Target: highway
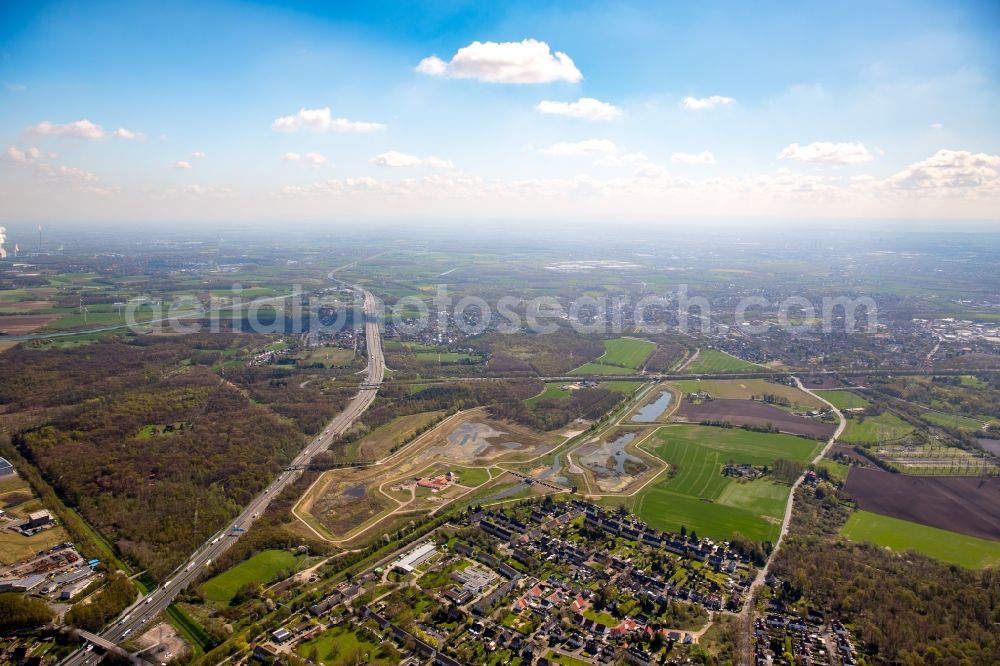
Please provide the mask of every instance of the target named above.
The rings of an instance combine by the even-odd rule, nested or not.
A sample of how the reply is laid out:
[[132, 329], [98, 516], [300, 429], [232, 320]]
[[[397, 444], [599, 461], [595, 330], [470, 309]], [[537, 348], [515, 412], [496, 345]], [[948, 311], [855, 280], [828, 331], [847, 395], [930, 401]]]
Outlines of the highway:
[[[376, 299], [370, 292], [352, 285], [355, 290], [363, 294], [366, 344], [368, 361], [366, 377], [359, 391], [345, 409], [330, 422], [319, 436], [312, 440], [287, 467], [231, 522], [207, 541], [160, 586], [138, 600], [121, 614], [118, 619], [100, 634], [101, 640], [117, 644], [139, 635], [144, 626], [167, 608], [180, 591], [192, 583], [207, 566], [233, 544], [264, 512], [275, 497], [301, 474], [301, 469], [308, 465], [314, 456], [327, 449], [333, 439], [351, 427], [374, 401], [385, 370]], [[101, 658], [93, 652], [80, 649], [66, 658], [62, 663], [72, 666], [96, 664]]]

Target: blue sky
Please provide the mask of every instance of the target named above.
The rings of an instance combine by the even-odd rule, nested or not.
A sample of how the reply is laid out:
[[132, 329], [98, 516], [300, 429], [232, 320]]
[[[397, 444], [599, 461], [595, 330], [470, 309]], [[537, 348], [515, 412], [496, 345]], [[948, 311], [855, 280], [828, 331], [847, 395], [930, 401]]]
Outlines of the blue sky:
[[0, 11], [0, 198], [0, 219], [305, 219], [330, 220], [504, 217], [650, 220], [734, 216], [997, 220], [1000, 205], [1000, 4], [987, 2], [475, 3], [154, 3], [5, 3]]

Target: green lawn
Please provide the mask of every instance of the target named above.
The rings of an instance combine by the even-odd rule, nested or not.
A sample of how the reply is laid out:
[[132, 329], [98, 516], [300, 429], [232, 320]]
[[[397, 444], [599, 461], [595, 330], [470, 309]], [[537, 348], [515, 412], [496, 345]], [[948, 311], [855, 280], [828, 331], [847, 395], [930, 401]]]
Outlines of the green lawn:
[[737, 372], [751, 372], [766, 369], [762, 366], [745, 361], [726, 353], [717, 350], [702, 348], [697, 358], [686, 368], [685, 372], [695, 374], [703, 374]]
[[560, 664], [564, 666], [589, 666], [591, 662], [582, 660], [566, 655], [554, 652], [550, 650], [546, 656], [546, 657], [550, 663]]
[[490, 480], [489, 471], [484, 468], [469, 468], [465, 467], [449, 466], [448, 468], [459, 476], [459, 481], [461, 485], [472, 487], [477, 487], [482, 485]]
[[205, 582], [203, 588], [208, 599], [221, 604], [228, 604], [240, 587], [248, 583], [264, 584], [273, 580], [279, 572], [295, 570], [301, 558], [286, 550], [265, 550], [238, 564]]
[[956, 429], [961, 429], [974, 431], [983, 428], [983, 423], [975, 419], [959, 415], [945, 413], [934, 411], [929, 411], [921, 414], [921, 418], [930, 423]]
[[398, 653], [392, 646], [391, 642], [383, 642], [377, 641], [362, 630], [355, 631], [343, 624], [323, 632], [313, 639], [300, 645], [296, 650], [299, 655], [325, 666], [344, 666], [357, 663], [372, 664], [398, 664]]
[[545, 388], [538, 394], [529, 398], [524, 401], [529, 407], [533, 407], [538, 402], [544, 399], [569, 397], [570, 391], [562, 388], [564, 382], [550, 383], [545, 384]]
[[656, 348], [656, 344], [646, 340], [632, 338], [618, 338], [603, 341], [605, 352], [598, 360], [601, 364], [618, 366], [631, 369], [638, 369], [642, 364]]
[[845, 390], [824, 390], [817, 393], [820, 397], [824, 398], [831, 403], [837, 408], [842, 410], [846, 409], [865, 408], [870, 404], [866, 399], [851, 391]]
[[574, 369], [568, 374], [578, 376], [615, 375], [630, 375], [634, 373], [631, 369], [624, 368], [617, 366], [605, 365], [598, 362], [590, 362]]
[[628, 395], [632, 393], [644, 383], [639, 381], [619, 380], [613, 380], [611, 381], [603, 382], [601, 386], [612, 391]]
[[759, 465], [771, 465], [777, 457], [807, 463], [821, 444], [814, 441], [788, 435], [750, 432], [739, 429], [726, 429], [701, 426], [671, 426], [660, 429], [645, 448], [671, 465], [670, 473], [641, 493], [636, 503], [635, 512], [648, 523], [660, 529], [676, 531], [682, 526], [696, 530], [702, 537], [727, 538], [737, 531], [754, 540], [774, 540], [787, 499], [789, 487], [764, 478], [748, 482], [739, 482], [721, 474], [722, 466], [729, 461]]
[[983, 568], [1000, 564], [1000, 541], [987, 540], [864, 511], [856, 511], [841, 530], [842, 534], [855, 541], [866, 541], [898, 551], [914, 550], [944, 561], [972, 569]]
[[624, 375], [633, 374], [657, 347], [654, 342], [633, 338], [617, 338], [602, 341], [606, 352], [595, 361], [584, 364], [572, 370], [569, 374], [578, 376], [599, 375]]
[[848, 420], [846, 428], [839, 440], [846, 443], [869, 443], [899, 440], [914, 430], [912, 426], [890, 412], [884, 412], [876, 416], [855, 417]]
[[816, 467], [820, 469], [825, 469], [833, 480], [841, 483], [846, 482], [847, 477], [850, 470], [850, 466], [830, 460], [823, 459]]

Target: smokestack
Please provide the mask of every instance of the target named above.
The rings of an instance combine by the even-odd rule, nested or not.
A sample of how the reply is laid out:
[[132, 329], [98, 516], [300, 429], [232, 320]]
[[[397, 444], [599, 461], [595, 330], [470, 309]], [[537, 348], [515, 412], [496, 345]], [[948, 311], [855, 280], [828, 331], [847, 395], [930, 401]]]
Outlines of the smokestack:
[[3, 246], [3, 245], [6, 240], [6, 228], [1, 226], [0, 227], [0, 259], [3, 259], [7, 257], [7, 253]]

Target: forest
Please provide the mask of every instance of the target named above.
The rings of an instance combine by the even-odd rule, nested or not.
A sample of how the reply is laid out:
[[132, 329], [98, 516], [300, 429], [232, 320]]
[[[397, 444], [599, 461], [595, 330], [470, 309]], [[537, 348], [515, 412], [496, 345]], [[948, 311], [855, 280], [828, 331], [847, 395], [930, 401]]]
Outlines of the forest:
[[307, 434], [315, 432], [340, 408], [353, 389], [346, 381], [344, 390], [301, 387], [290, 369], [270, 367], [220, 370], [190, 361], [199, 354], [218, 353], [239, 360], [268, 341], [260, 336], [222, 333], [164, 337], [148, 336], [127, 341], [113, 338], [73, 350], [12, 349], [7, 355], [16, 357], [6, 381], [0, 384], [0, 402], [10, 411], [50, 408], [42, 423], [11, 438], [20, 453], [39, 468], [66, 504], [76, 509], [133, 563], [160, 578], [237, 513], [301, 449]]
[[1000, 633], [995, 630], [1000, 618], [1000, 570], [971, 571], [912, 552], [900, 555], [874, 545], [850, 542], [836, 534], [849, 515], [849, 509], [839, 501], [835, 493], [803, 486], [797, 494], [790, 536], [779, 551], [772, 571], [785, 581], [779, 593], [787, 602], [801, 602], [832, 610], [852, 624], [867, 653], [878, 663], [920, 666], [935, 664], [1000, 664]]

